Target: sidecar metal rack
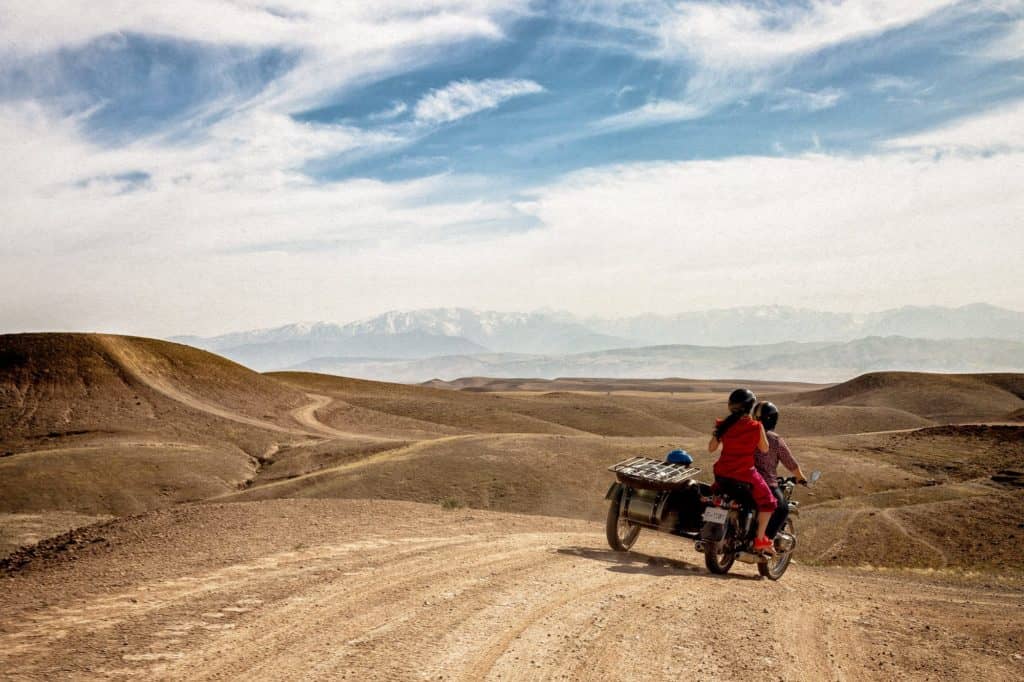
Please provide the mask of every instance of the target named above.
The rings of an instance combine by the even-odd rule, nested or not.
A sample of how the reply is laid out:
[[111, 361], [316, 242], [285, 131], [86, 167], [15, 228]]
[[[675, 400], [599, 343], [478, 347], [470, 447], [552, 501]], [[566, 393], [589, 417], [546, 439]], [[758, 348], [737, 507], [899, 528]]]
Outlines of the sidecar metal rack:
[[681, 487], [701, 472], [700, 468], [678, 463], [671, 463], [644, 457], [632, 457], [609, 467], [608, 470], [614, 472], [619, 482], [634, 488], [653, 490], [671, 490]]

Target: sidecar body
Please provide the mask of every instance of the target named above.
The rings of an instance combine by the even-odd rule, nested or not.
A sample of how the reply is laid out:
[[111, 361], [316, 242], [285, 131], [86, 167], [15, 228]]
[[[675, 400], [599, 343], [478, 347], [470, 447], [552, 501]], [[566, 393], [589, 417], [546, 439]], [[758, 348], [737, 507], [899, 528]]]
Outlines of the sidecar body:
[[705, 507], [700, 498], [710, 493], [710, 486], [694, 479], [701, 469], [689, 465], [669, 463], [642, 457], [634, 457], [618, 463], [608, 469], [616, 474], [617, 481], [612, 484], [606, 495], [606, 499], [619, 502], [619, 520], [635, 525], [689, 538], [699, 538], [702, 525], [702, 515]]

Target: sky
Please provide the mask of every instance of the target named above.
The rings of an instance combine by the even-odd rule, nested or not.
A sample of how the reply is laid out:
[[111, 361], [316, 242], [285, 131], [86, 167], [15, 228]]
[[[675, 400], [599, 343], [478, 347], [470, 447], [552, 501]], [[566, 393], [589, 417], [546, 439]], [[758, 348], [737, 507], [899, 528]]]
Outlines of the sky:
[[348, 321], [395, 309], [455, 306], [502, 310], [560, 309], [584, 315], [623, 316], [766, 304], [861, 312], [906, 305], [961, 305], [978, 301], [1024, 310], [1024, 0], [560, 1], [425, 0], [161, 0], [0, 0], [0, 331], [97, 330], [147, 335], [208, 334], [308, 320]]

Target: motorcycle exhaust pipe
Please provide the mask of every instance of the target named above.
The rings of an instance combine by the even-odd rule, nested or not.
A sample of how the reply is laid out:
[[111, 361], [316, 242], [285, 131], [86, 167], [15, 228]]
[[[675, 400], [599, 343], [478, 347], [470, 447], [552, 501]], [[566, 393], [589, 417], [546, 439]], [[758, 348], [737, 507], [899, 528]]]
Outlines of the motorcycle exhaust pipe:
[[704, 553], [705, 549], [705, 543], [701, 540], [697, 540], [694, 544], [694, 549], [700, 553]]
[[796, 538], [794, 535], [784, 532], [778, 532], [774, 540], [774, 545], [777, 552], [783, 553], [792, 551], [796, 546]]

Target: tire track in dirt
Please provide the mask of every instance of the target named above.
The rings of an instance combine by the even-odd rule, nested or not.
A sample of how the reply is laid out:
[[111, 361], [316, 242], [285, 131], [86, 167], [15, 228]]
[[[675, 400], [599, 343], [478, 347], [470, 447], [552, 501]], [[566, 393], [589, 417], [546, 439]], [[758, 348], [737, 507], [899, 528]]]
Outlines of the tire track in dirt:
[[[440, 576], [451, 572], [452, 567], [439, 560], [438, 554], [451, 552], [471, 569], [475, 563], [496, 561], [478, 550], [486, 543], [467, 535], [442, 538], [401, 538], [393, 540], [371, 540], [285, 552], [210, 572], [138, 587], [134, 590], [96, 598], [24, 617], [28, 624], [0, 637], [0, 670], [18, 660], [22, 664], [47, 653], [57, 642], [64, 651], [87, 651], [103, 641], [112, 649], [118, 630], [130, 629], [135, 642], [127, 662], [164, 661], [172, 658], [166, 650], [137, 652], [146, 647], [137, 641], [151, 639], [158, 624], [165, 623], [164, 629], [181, 635], [191, 630], [208, 637], [209, 631], [234, 629], [234, 624], [209, 619], [248, 612], [252, 609], [239, 605], [240, 601], [270, 602], [272, 598], [291, 598], [296, 590], [301, 594], [320, 584], [319, 578], [326, 574], [330, 578], [358, 576], [360, 609], [366, 600], [387, 603], [384, 592], [406, 590], [412, 582], [430, 584]], [[291, 627], [302, 627], [303, 613], [292, 613]]]
[[321, 435], [333, 438], [348, 438], [380, 442], [404, 442], [394, 438], [350, 432], [336, 429], [320, 421], [316, 415], [317, 410], [326, 407], [335, 400], [328, 396], [306, 392], [307, 397], [311, 400], [309, 404], [293, 409], [290, 413], [297, 422]]
[[940, 568], [950, 565], [949, 556], [943, 549], [923, 538], [918, 534], [910, 532], [904, 523], [891, 514], [892, 509], [882, 509], [878, 515], [882, 517], [902, 535], [909, 541], [924, 546], [938, 556], [940, 560]]
[[[497, 581], [512, 582], [538, 571], [534, 548], [512, 541], [463, 544], [441, 557], [435, 553], [419, 566], [398, 560], [389, 561], [382, 571], [358, 575], [345, 587], [334, 583], [312, 586], [309, 590], [294, 593], [288, 602], [266, 615], [265, 622], [277, 626], [259, 629], [254, 643], [249, 632], [234, 632], [226, 638], [246, 642], [239, 657], [218, 655], [181, 667], [168, 676], [207, 677], [241, 669], [254, 678], [299, 679], [313, 677], [327, 680], [361, 667], [361, 679], [406, 679], [423, 665], [422, 656], [431, 649], [430, 643], [478, 607]], [[315, 657], [294, 655], [296, 647], [321, 653]]]
[[850, 527], [862, 517], [874, 510], [862, 509], [847, 515], [842, 527], [838, 534], [839, 538], [816, 556], [814, 560], [819, 562], [825, 560], [828, 556], [833, 555], [839, 551], [847, 542], [847, 538]]
[[260, 495], [263, 491], [288, 486], [305, 487], [311, 480], [321, 477], [341, 474], [383, 462], [412, 458], [425, 448], [446, 443], [465, 440], [494, 438], [496, 436], [473, 434], [440, 437], [386, 450], [365, 456], [356, 460], [333, 466], [326, 467], [304, 474], [267, 483], [243, 490], [231, 492], [207, 499], [210, 501], [224, 502], [232, 498], [243, 499]]
[[[572, 521], [481, 513], [453, 514], [427, 506], [403, 507], [381, 502], [368, 505], [346, 522], [346, 538], [306, 547], [299, 546], [180, 575], [38, 608], [35, 600], [25, 602], [20, 612], [0, 612], [0, 669], [17, 679], [92, 678], [308, 680], [313, 679], [405, 680], [410, 679], [592, 680], [753, 679], [889, 680], [901, 659], [955, 675], [987, 670], [997, 677], [1013, 667], [1003, 646], [927, 614], [965, 609], [994, 618], [1024, 597], [1013, 591], [938, 590], [899, 577], [793, 566], [779, 583], [759, 579], [751, 566], [738, 564], [726, 578], [709, 575], [688, 542], [651, 533], [641, 535], [639, 552], [619, 553], [606, 549], [599, 526]], [[907, 645], [929, 622], [940, 639], [922, 641], [929, 651], [920, 657]], [[975, 652], [966, 664], [955, 664], [958, 649]], [[385, 518], [388, 509], [408, 515], [392, 525]], [[428, 523], [430, 531], [416, 532], [419, 523]]]

